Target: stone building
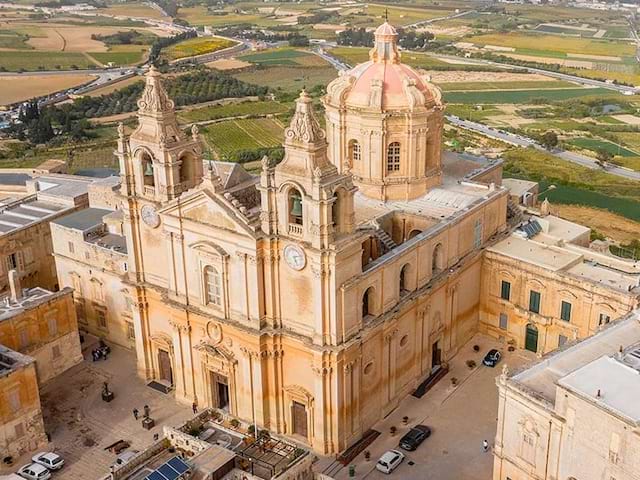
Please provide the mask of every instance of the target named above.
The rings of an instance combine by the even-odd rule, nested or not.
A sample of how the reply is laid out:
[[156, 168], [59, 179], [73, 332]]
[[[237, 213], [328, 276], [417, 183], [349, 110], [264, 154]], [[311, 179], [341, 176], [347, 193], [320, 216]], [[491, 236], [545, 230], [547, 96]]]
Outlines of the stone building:
[[39, 287], [22, 290], [18, 283], [18, 274], [14, 271], [9, 274], [14, 276], [9, 282], [13, 284], [11, 294], [0, 299], [0, 344], [35, 359], [38, 382], [42, 384], [83, 360], [80, 344], [76, 317], [71, 288], [65, 288], [57, 292], [51, 292]]
[[571, 480], [628, 480], [637, 479], [640, 471], [640, 364], [640, 311], [637, 310], [608, 325], [597, 334], [552, 353], [533, 366], [512, 375], [505, 369], [498, 380], [499, 396], [498, 422], [494, 453], [494, 480], [566, 479]]
[[52, 256], [51, 236], [49, 222], [54, 219], [88, 206], [88, 188], [94, 179], [69, 175], [53, 174], [26, 179], [26, 195], [17, 199], [10, 197], [0, 201], [0, 292], [6, 292], [9, 286], [6, 280], [9, 270], [17, 270], [22, 285], [29, 288], [38, 286], [50, 290], [58, 290], [55, 262]]
[[440, 152], [444, 108], [439, 90], [421, 73], [401, 63], [394, 29], [386, 23], [377, 30], [369, 61], [346, 72], [328, 86], [325, 103], [327, 132], [320, 127], [309, 96], [302, 91], [289, 127], [285, 130], [284, 159], [277, 166], [264, 159], [260, 177], [250, 175], [239, 166], [221, 162], [203, 162], [196, 128], [187, 134], [180, 129], [159, 73], [151, 67], [138, 108], [139, 125], [128, 137], [120, 127], [117, 151], [122, 183], [115, 199], [104, 189], [105, 197], [89, 209], [52, 222], [55, 256], [61, 285], [74, 287], [83, 328], [136, 350], [138, 375], [171, 388], [179, 401], [215, 408], [308, 445], [321, 455], [343, 451], [398, 405], [400, 400], [441, 368], [478, 330], [482, 312], [488, 325], [493, 314], [483, 300], [484, 251], [508, 235], [507, 211], [520, 213], [501, 184], [502, 164], [498, 161], [480, 164]]
[[566, 341], [590, 336], [612, 320], [625, 314], [640, 305], [640, 263], [623, 260], [584, 247], [589, 237], [589, 229], [547, 214], [543, 217], [533, 217], [522, 225], [509, 237], [487, 248], [484, 256], [479, 330], [540, 354], [549, 352], [563, 345]]
[[17, 457], [24, 453], [46, 446], [48, 442], [44, 429], [35, 364], [35, 360], [29, 356], [23, 355], [0, 344], [0, 450], [2, 458], [9, 457]]

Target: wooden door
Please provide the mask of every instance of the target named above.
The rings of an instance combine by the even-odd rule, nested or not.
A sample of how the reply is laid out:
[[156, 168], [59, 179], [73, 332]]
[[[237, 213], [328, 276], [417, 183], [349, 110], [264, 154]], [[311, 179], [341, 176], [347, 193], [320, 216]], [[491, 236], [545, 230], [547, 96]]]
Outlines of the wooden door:
[[292, 406], [292, 411], [293, 433], [301, 436], [307, 438], [308, 434], [307, 417], [306, 406], [294, 400]]
[[159, 350], [158, 353], [159, 375], [160, 379], [167, 382], [171, 385], [173, 385], [173, 381], [171, 361], [169, 353], [164, 350]]
[[526, 328], [525, 347], [528, 350], [537, 353], [538, 343], [538, 332], [537, 328], [533, 325], [529, 324]]

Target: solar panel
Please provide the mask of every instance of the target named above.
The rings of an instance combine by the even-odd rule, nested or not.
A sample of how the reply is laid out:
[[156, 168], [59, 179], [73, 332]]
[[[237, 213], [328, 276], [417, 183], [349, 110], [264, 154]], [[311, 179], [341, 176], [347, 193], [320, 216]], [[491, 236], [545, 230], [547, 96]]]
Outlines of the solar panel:
[[165, 463], [156, 470], [156, 471], [160, 473], [168, 480], [177, 480], [180, 475], [180, 474], [169, 465]]
[[166, 478], [162, 475], [156, 471], [155, 471], [151, 473], [144, 479], [147, 480], [166, 480]]
[[175, 470], [179, 473], [182, 474], [189, 470], [189, 466], [179, 457], [175, 457], [171, 459], [166, 463], [169, 465]]
[[534, 236], [542, 231], [542, 227], [541, 226], [538, 222], [537, 220], [531, 220], [525, 224], [520, 227], [520, 229], [524, 232], [528, 239]]

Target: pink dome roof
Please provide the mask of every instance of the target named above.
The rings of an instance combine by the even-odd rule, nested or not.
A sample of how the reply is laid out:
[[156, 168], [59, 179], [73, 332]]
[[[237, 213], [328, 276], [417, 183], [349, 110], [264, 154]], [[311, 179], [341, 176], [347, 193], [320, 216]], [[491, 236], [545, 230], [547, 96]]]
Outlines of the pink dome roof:
[[[412, 109], [419, 107], [429, 108], [442, 105], [440, 90], [428, 81], [425, 76], [409, 66], [400, 62], [400, 55], [397, 48], [397, 39], [398, 35], [394, 27], [385, 22], [375, 30], [375, 44], [369, 54], [370, 60], [357, 66], [343, 74], [342, 79], [334, 80], [336, 86], [340, 84], [344, 85], [345, 79], [350, 79], [350, 85], [346, 89], [343, 99], [346, 106], [358, 108], [379, 108], [383, 110]], [[332, 92], [332, 84], [327, 89]]]

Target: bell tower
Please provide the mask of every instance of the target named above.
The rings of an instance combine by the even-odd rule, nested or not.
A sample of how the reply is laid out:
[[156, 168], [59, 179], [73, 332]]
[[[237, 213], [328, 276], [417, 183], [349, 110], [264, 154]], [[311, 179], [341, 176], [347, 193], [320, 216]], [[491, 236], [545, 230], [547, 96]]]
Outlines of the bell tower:
[[296, 108], [289, 127], [285, 131], [284, 158], [278, 166], [272, 168], [265, 160], [261, 180], [263, 215], [263, 230], [267, 233], [307, 243], [316, 248], [325, 248], [339, 237], [354, 232], [354, 213], [353, 196], [356, 190], [348, 173], [339, 173], [337, 169], [327, 158], [327, 143], [325, 134], [314, 113], [311, 97], [303, 90], [296, 102]]
[[125, 138], [123, 129], [119, 129], [120, 137], [116, 154], [119, 158], [121, 174], [123, 178], [121, 190], [124, 195], [134, 195], [152, 201], [162, 203], [169, 201], [198, 184], [202, 177], [203, 169], [197, 127], [192, 127], [191, 136], [186, 136], [178, 126], [174, 109], [174, 103], [169, 97], [161, 81], [161, 75], [153, 65], [145, 76], [145, 87], [141, 97], [138, 101], [138, 126], [128, 139]]

